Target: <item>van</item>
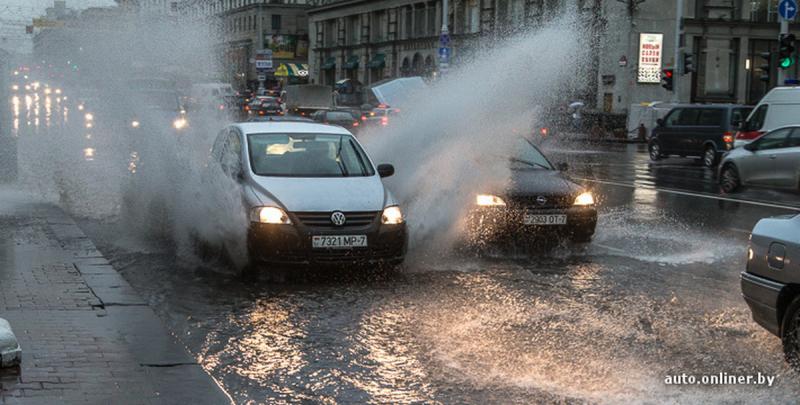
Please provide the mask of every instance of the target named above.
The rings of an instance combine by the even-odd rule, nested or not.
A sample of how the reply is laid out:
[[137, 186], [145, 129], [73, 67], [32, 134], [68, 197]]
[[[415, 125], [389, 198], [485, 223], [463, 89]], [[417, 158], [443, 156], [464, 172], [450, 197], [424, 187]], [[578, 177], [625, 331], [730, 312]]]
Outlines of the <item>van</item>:
[[194, 106], [194, 109], [209, 109], [224, 108], [229, 103], [229, 99], [235, 98], [236, 93], [231, 84], [218, 82], [200, 83], [192, 85], [190, 91], [191, 104]]
[[800, 124], [800, 87], [792, 86], [794, 87], [777, 87], [768, 92], [757, 105], [737, 133], [735, 139], [734, 146], [739, 147], [751, 142], [765, 133], [781, 127], [792, 125]]
[[657, 127], [653, 130], [649, 145], [650, 158], [655, 161], [673, 155], [684, 157], [690, 156], [702, 158], [703, 164], [708, 167], [715, 166], [723, 154], [733, 148], [735, 131], [741, 124], [751, 111], [752, 107], [740, 105], [715, 105], [680, 105], [675, 107], [662, 119], [657, 119]]

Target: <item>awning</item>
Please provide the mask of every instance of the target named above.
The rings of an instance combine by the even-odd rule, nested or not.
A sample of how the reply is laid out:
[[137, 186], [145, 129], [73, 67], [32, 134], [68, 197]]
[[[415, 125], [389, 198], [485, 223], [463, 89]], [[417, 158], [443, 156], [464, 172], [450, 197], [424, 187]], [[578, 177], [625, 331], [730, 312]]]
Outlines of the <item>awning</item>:
[[374, 69], [380, 69], [385, 67], [385, 54], [381, 53], [376, 53], [373, 57], [367, 64], [367, 68]]
[[348, 57], [347, 61], [344, 65], [345, 70], [346, 69], [357, 69], [359, 66], [359, 57], [355, 55], [351, 55], [353, 56]]
[[334, 57], [328, 57], [325, 61], [321, 66], [322, 71], [323, 70], [328, 70], [335, 69], [336, 65], [336, 58]]
[[278, 66], [274, 72], [274, 76], [279, 77], [307, 77], [309, 74], [309, 69], [307, 64], [282, 63]]

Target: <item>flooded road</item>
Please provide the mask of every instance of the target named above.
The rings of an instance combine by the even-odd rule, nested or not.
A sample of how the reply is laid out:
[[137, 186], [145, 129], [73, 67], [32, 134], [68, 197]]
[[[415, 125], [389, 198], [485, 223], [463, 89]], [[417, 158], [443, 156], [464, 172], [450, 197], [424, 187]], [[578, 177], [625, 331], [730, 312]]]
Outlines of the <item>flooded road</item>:
[[[411, 258], [401, 273], [381, 277], [365, 271], [308, 271], [301, 276], [245, 282], [216, 265], [178, 260], [172, 248], [129, 235], [114, 221], [84, 220], [81, 225], [95, 243], [186, 344], [199, 361], [241, 403], [278, 403], [303, 401], [349, 403], [529, 403], [535, 401], [597, 402], [604, 403], [663, 401], [791, 402], [800, 394], [800, 379], [784, 363], [779, 340], [755, 324], [740, 294], [739, 274], [744, 268], [748, 231], [760, 217], [793, 212], [785, 209], [665, 192], [650, 188], [587, 182], [598, 196], [600, 216], [597, 236], [588, 246], [565, 246], [516, 254], [500, 253], [481, 258], [450, 254]], [[634, 166], [644, 155], [636, 145], [602, 146], [589, 159], [563, 150], [551, 152], [552, 160], [569, 159], [576, 178], [588, 178], [587, 167], [612, 176], [623, 172], [613, 167]], [[671, 375], [716, 375], [720, 374], [776, 376], [775, 385], [667, 385], [664, 380]], [[701, 172], [706, 170], [687, 163], [683, 170]], [[791, 203], [792, 193], [777, 193]], [[603, 167], [603, 160], [619, 165]], [[620, 183], [626, 178], [605, 178]]]

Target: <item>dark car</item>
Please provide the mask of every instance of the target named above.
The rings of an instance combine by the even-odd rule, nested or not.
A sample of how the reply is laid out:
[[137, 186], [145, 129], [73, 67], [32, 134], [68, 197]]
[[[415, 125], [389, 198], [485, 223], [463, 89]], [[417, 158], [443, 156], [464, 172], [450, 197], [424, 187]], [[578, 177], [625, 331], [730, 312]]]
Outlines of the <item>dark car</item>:
[[317, 122], [327, 124], [338, 125], [347, 129], [352, 132], [356, 132], [361, 124], [356, 116], [354, 116], [352, 112], [348, 110], [321, 110], [313, 113], [310, 118]]
[[279, 99], [273, 97], [263, 96], [259, 96], [250, 102], [247, 107], [248, 115], [255, 116], [283, 115], [284, 111]]
[[701, 157], [704, 165], [711, 168], [716, 165], [723, 154], [733, 148], [736, 132], [753, 108], [741, 105], [687, 105], [673, 108], [664, 119], [659, 119], [657, 127], [653, 130], [649, 145], [650, 158], [655, 161], [673, 155], [684, 157]]
[[741, 287], [743, 296], [751, 310], [753, 319], [767, 330], [781, 338], [786, 358], [793, 368], [800, 371], [800, 215], [778, 217], [762, 219], [755, 226], [752, 232], [748, 250], [748, 259], [745, 272], [741, 273]]
[[502, 242], [507, 239], [516, 241], [528, 239], [544, 242], [543, 238], [565, 236], [578, 243], [589, 242], [594, 235], [597, 221], [597, 212], [592, 194], [566, 177], [563, 172], [567, 167], [563, 164], [558, 170], [551, 163], [531, 141], [521, 137], [510, 160], [511, 180], [509, 185], [495, 189], [484, 190], [476, 195], [475, 205], [466, 219], [469, 243]]

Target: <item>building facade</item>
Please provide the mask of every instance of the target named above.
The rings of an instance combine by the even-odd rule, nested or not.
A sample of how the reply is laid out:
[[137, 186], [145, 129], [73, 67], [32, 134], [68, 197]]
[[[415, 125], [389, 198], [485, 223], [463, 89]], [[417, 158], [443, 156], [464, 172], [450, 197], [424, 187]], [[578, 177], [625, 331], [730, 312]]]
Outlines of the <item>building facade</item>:
[[[310, 43], [309, 62], [312, 82], [330, 85], [342, 79], [352, 79], [366, 85], [385, 79], [407, 76], [421, 76], [434, 79], [439, 73], [438, 54], [443, 17], [442, 0], [331, 0], [309, 10], [309, 33]], [[449, 65], [456, 67], [487, 44], [527, 28], [534, 28], [568, 11], [576, 13], [591, 23], [594, 18], [589, 9], [583, 5], [591, 0], [449, 0], [447, 15], [451, 53]], [[591, 83], [597, 75], [592, 73], [586, 82]]]
[[209, 25], [215, 29], [219, 42], [217, 48], [222, 79], [230, 82], [240, 89], [248, 88], [257, 89], [259, 72], [256, 71], [254, 60], [259, 50], [272, 50], [273, 70], [263, 74], [268, 87], [274, 87], [279, 82], [288, 83], [307, 81], [308, 39], [308, 23], [306, 11], [313, 3], [306, 0], [183, 0], [178, 6], [179, 13], [183, 19]]

